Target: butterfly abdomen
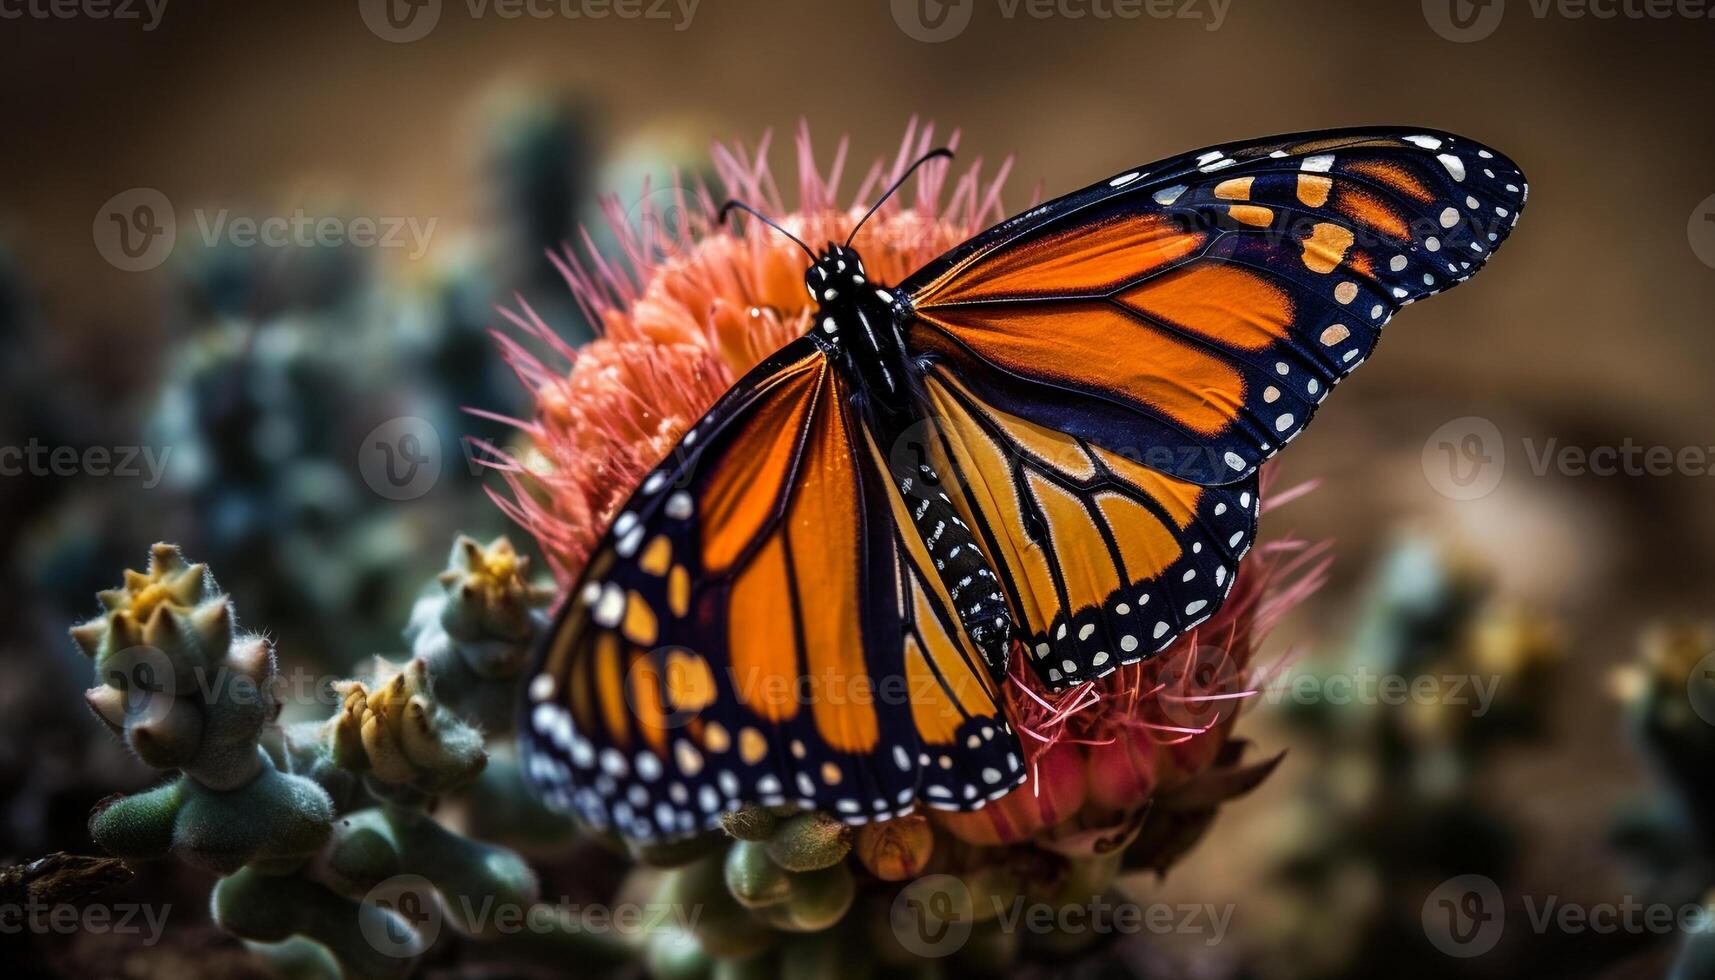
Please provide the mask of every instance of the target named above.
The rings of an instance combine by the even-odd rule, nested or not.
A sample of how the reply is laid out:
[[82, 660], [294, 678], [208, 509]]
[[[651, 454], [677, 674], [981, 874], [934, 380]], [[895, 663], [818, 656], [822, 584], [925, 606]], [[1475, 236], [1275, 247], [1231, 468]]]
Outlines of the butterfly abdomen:
[[926, 460], [915, 465], [914, 472], [899, 477], [899, 490], [906, 501], [917, 530], [947, 591], [963, 630], [982, 653], [991, 673], [998, 680], [1005, 672], [1011, 635], [1011, 621], [998, 579], [977, 544], [975, 536], [951, 504], [939, 474]]

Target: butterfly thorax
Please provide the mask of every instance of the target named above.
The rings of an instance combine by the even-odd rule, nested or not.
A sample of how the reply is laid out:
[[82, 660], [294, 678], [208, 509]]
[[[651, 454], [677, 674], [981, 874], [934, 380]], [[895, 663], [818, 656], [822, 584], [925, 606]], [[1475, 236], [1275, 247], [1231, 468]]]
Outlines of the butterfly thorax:
[[829, 357], [851, 379], [880, 451], [887, 456], [888, 471], [951, 599], [962, 626], [997, 678], [1006, 670], [1012, 625], [998, 580], [973, 533], [956, 510], [942, 475], [932, 461], [937, 430], [925, 411], [917, 369], [909, 361], [900, 327], [908, 315], [902, 300], [884, 286], [869, 280], [861, 257], [851, 248], [830, 243], [806, 273], [806, 285], [818, 306], [812, 332]]
[[830, 243], [806, 273], [806, 286], [817, 307], [812, 333], [829, 357], [851, 377], [880, 416], [896, 416], [891, 420], [909, 425], [912, 387], [896, 310], [898, 302], [894, 294], [881, 284], [869, 280], [861, 257], [851, 248]]

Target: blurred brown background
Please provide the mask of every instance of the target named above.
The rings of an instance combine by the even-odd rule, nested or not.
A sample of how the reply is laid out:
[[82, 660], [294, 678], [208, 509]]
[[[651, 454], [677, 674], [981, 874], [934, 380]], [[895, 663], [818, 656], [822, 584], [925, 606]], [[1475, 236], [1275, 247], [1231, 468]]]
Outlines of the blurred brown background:
[[[1498, 591], [1562, 619], [1569, 642], [1548, 748], [1503, 758], [1489, 788], [1533, 843], [1524, 861], [1547, 889], [1623, 891], [1625, 873], [1595, 853], [1613, 804], [1644, 782], [1608, 682], [1650, 621], [1706, 614], [1715, 556], [1715, 387], [1710, 384], [1715, 273], [1693, 246], [1715, 187], [1715, 137], [1710, 128], [1715, 20], [1578, 16], [1517, 1], [1460, 11], [1503, 18], [1488, 37], [1462, 44], [1436, 32], [1436, 4], [1243, 0], [1216, 7], [1175, 0], [1199, 18], [1008, 17], [1000, 0], [917, 8], [971, 18], [956, 38], [927, 44], [888, 2], [706, 0], [658, 19], [475, 16], [464, 0], [447, 0], [426, 37], [392, 44], [367, 27], [357, 2], [170, 3], [153, 31], [132, 22], [29, 18], [0, 20], [6, 152], [0, 156], [0, 236], [50, 333], [34, 367], [113, 407], [147, 402], [175, 324], [171, 268], [128, 274], [102, 260], [91, 229], [105, 200], [132, 187], [157, 188], [185, 215], [200, 207], [273, 215], [335, 199], [350, 212], [435, 218], [431, 253], [415, 262], [394, 249], [379, 258], [389, 279], [420, 282], [501, 220], [484, 189], [482, 135], [511, 92], [551, 93], [585, 119], [593, 136], [591, 192], [634, 193], [643, 163], [694, 160], [708, 141], [776, 134], [776, 173], [792, 173], [782, 137], [807, 118], [823, 155], [849, 133], [856, 165], [893, 150], [910, 115], [963, 130], [963, 156], [1017, 157], [1007, 201], [1022, 206], [1038, 178], [1049, 195], [1190, 147], [1287, 130], [1394, 123], [1450, 129], [1504, 149], [1531, 178], [1530, 205], [1514, 237], [1482, 278], [1402, 316], [1374, 362], [1352, 380], [1282, 463], [1284, 483], [1321, 479], [1317, 493], [1273, 516], [1265, 532], [1336, 540], [1335, 584], [1275, 642], [1317, 650], [1344, 641], [1358, 578], [1403, 528], [1416, 528], [1494, 570]], [[1290, 755], [1282, 778], [1231, 809], [1213, 841], [1167, 884], [1172, 895], [1229, 897], [1253, 886], [1251, 855], [1295, 778]], [[1506, 468], [1494, 492], [1466, 501], [1438, 492], [1426, 444], [1444, 423], [1471, 415], [1493, 421], [1504, 445]], [[1587, 448], [1627, 444], [1708, 449], [1701, 471], [1664, 475], [1535, 474], [1530, 456], [1550, 442]], [[1266, 716], [1252, 732], [1270, 744]]]

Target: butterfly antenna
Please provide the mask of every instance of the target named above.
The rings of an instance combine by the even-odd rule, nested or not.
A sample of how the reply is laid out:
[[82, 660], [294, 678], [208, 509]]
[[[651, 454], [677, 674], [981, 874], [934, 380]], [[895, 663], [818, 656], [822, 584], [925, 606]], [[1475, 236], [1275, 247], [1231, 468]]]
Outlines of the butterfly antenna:
[[816, 262], [816, 255], [807, 244], [774, 221], [750, 206], [735, 199], [727, 201], [720, 210], [717, 219], [717, 223], [725, 223], [730, 212], [737, 210], [749, 214], [780, 233], [795, 243], [806, 252], [812, 262]]
[[914, 172], [925, 163], [938, 158], [953, 158], [954, 154], [950, 149], [944, 147], [931, 150], [911, 164], [906, 170], [879, 198], [853, 229], [844, 245], [849, 247], [860, 229], [894, 193], [898, 191]]

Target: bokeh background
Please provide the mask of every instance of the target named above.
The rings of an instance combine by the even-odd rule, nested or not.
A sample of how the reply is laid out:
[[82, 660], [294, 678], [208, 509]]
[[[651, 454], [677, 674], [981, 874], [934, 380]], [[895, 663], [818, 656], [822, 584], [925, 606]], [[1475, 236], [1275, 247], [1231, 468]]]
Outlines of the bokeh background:
[[[1014, 160], [1009, 206], [1196, 146], [1275, 132], [1388, 122], [1444, 128], [1503, 148], [1531, 177], [1529, 212], [1485, 276], [1400, 318], [1382, 349], [1278, 465], [1282, 486], [1319, 480], [1316, 491], [1272, 515], [1265, 533], [1335, 543], [1333, 579], [1271, 642], [1291, 671], [1503, 676], [1518, 721], [1450, 753], [1433, 709], [1264, 700], [1243, 730], [1265, 750], [1291, 749], [1275, 778], [1225, 811], [1207, 841], [1164, 880], [1132, 883], [1150, 901], [1232, 903], [1232, 933], [1214, 947], [1195, 936], [1143, 937], [1120, 963], [1140, 975], [1502, 975], [1529, 961], [1566, 976], [1661, 976], [1687, 951], [1680, 934], [1512, 929], [1496, 954], [1462, 960], [1436, 949], [1420, 911], [1437, 884], [1470, 870], [1495, 881], [1516, 924], [1527, 901], [1700, 903], [1712, 882], [1694, 778], [1713, 758], [1666, 753], [1658, 716], [1702, 726], [1685, 681], [1705, 653], [1715, 537], [1715, 334], [1715, 136], [1709, 127], [1715, 23], [1697, 6], [1187, 0], [1140, 8], [1068, 1], [1050, 10], [998, 0], [662, 4], [659, 16], [516, 16], [454, 0], [394, 11], [359, 3], [170, 3], [135, 20], [23, 11], [0, 22], [6, 152], [0, 155], [0, 444], [19, 447], [150, 447], [159, 476], [31, 471], [0, 477], [0, 730], [0, 859], [88, 849], [82, 820], [96, 798], [149, 781], [81, 705], [88, 667], [63, 632], [158, 538], [182, 542], [296, 662], [332, 671], [402, 647], [396, 629], [455, 529], [486, 537], [509, 529], [459, 439], [507, 437], [505, 427], [460, 410], [527, 411], [487, 332], [526, 302], [572, 342], [590, 335], [546, 253], [598, 221], [599, 194], [634, 202], [646, 174], [705, 173], [710, 141], [774, 138], [774, 164], [789, 174], [788, 137], [804, 119], [824, 153], [848, 135], [855, 163], [893, 152], [911, 116], [961, 130], [961, 155]], [[211, 244], [201, 229], [222, 217], [296, 216], [415, 221], [422, 247]], [[402, 500], [377, 489], [374, 433], [404, 417], [440, 467]], [[1554, 452], [1667, 447], [1676, 464], [1608, 475], [1583, 471]], [[120, 238], [141, 204], [177, 231], [170, 249], [129, 257]]]

